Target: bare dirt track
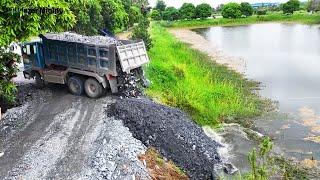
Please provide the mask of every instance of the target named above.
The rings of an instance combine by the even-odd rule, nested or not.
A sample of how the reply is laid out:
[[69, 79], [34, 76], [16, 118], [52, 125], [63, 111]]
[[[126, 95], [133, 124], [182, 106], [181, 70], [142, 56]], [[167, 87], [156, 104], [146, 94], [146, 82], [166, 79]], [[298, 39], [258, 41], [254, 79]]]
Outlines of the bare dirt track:
[[190, 44], [192, 48], [196, 49], [209, 55], [216, 62], [220, 64], [226, 65], [228, 67], [240, 73], [244, 73], [246, 69], [246, 65], [244, 60], [239, 58], [233, 57], [226, 54], [216, 46], [214, 45], [203, 37], [195, 32], [189, 29], [170, 29], [169, 31], [177, 38], [181, 41], [185, 43]]
[[70, 95], [64, 87], [55, 85], [31, 94], [33, 100], [26, 103], [22, 106], [11, 109], [6, 113], [0, 123], [0, 152], [4, 153], [0, 158], [0, 175], [1, 179], [131, 179], [134, 177], [138, 177], [142, 179], [149, 179], [149, 175], [141, 162], [137, 158], [138, 154], [144, 153], [146, 147], [139, 141], [133, 138], [127, 127], [123, 127], [122, 121], [106, 117], [105, 112], [105, 108], [113, 102], [114, 98], [110, 96], [98, 99], [92, 99]]

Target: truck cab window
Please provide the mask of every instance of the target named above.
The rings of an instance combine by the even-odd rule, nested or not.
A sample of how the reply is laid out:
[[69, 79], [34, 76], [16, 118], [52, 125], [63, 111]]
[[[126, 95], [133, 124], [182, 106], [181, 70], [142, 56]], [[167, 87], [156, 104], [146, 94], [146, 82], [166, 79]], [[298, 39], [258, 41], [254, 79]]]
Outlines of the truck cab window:
[[37, 50], [36, 45], [33, 45], [33, 53], [36, 54], [37, 54]]
[[31, 54], [30, 49], [30, 45], [25, 45], [23, 49], [24, 49], [23, 53], [24, 51], [24, 54], [29, 55]]
[[29, 47], [29, 55], [34, 54], [35, 54], [34, 51], [35, 53], [34, 49], [34, 46], [32, 45], [28, 45]]

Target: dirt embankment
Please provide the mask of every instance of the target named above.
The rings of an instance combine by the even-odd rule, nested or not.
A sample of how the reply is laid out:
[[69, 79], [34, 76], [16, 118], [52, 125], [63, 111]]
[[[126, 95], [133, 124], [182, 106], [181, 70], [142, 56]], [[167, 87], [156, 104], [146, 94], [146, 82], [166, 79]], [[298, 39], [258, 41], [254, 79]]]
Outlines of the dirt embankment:
[[226, 54], [215, 45], [210, 42], [200, 35], [193, 31], [189, 29], [170, 29], [169, 31], [177, 38], [181, 41], [191, 45], [191, 47], [207, 54], [216, 62], [220, 64], [226, 65], [228, 67], [238, 72], [243, 74], [244, 73], [246, 69], [246, 65], [244, 60], [239, 58], [233, 57]]

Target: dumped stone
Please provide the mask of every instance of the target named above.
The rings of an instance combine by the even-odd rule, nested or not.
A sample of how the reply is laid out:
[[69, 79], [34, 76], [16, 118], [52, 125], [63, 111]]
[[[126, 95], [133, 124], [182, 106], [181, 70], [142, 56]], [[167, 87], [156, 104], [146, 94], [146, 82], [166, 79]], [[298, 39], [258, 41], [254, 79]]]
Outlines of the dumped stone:
[[188, 175], [191, 179], [215, 179], [215, 167], [221, 163], [221, 159], [216, 149], [222, 146], [218, 143], [206, 136], [202, 129], [195, 124], [186, 114], [177, 109], [158, 104], [146, 99], [136, 99], [132, 98], [119, 100], [114, 104], [111, 107], [108, 111], [108, 116], [114, 116], [119, 119], [123, 120], [125, 126], [127, 126], [136, 138], [142, 141], [145, 145], [154, 147], [164, 156], [172, 160], [180, 167], [185, 170]]
[[132, 98], [132, 97], [136, 98], [140, 97], [144, 95], [143, 91], [143, 87], [144, 88], [149, 86], [149, 82], [146, 78], [144, 74], [144, 72], [142, 68], [137, 68], [132, 71], [129, 73], [122, 72], [120, 65], [116, 67], [119, 69], [117, 71], [123, 73], [119, 73], [119, 77], [118, 78], [120, 81], [119, 92], [120, 90], [120, 98]]

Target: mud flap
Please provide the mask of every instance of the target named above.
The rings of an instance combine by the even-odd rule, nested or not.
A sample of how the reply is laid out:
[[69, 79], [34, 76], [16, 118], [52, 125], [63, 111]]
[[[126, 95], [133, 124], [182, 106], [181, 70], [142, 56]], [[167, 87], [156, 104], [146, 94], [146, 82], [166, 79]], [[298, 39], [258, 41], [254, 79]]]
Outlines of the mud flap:
[[113, 93], [118, 93], [118, 87], [117, 78], [109, 76], [108, 79], [110, 86], [112, 94]]

